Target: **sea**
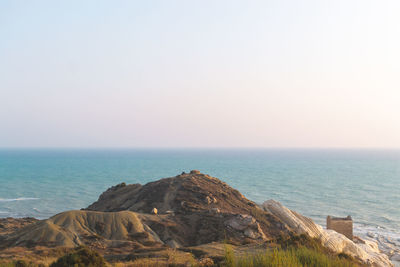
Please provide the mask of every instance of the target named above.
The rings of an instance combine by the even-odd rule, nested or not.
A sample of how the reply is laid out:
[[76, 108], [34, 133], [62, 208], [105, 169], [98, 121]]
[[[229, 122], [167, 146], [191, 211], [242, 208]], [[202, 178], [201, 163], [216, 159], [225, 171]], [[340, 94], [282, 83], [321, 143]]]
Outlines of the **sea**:
[[269, 199], [275, 199], [287, 207], [313, 219], [318, 223], [325, 227], [327, 215], [342, 217], [349, 215], [353, 217], [355, 234], [363, 237], [377, 240], [382, 248], [387, 250], [400, 251], [400, 150], [334, 149], [235, 149], [0, 149], [0, 217], [32, 217], [44, 219], [63, 211], [83, 208], [97, 200], [100, 194], [108, 188], [121, 182], [144, 184], [161, 178], [174, 176], [195, 169], [220, 179], [242, 192], [246, 197], [258, 203], [262, 203]]

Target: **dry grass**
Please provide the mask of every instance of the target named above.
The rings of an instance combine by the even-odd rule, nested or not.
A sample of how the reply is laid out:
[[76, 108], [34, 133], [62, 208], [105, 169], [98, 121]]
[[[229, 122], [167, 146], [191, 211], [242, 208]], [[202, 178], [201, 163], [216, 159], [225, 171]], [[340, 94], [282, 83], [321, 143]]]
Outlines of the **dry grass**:
[[173, 249], [169, 249], [164, 252], [156, 257], [146, 258], [140, 258], [132, 261], [126, 262], [122, 262], [114, 263], [113, 266], [118, 267], [149, 267], [180, 266], [198, 266], [197, 262], [191, 253], [181, 251]]
[[243, 256], [236, 256], [232, 248], [227, 244], [225, 255], [224, 267], [355, 267], [360, 266], [350, 259], [342, 258], [336, 255], [328, 255], [316, 250], [311, 249], [303, 246], [297, 248], [293, 247], [285, 249], [270, 249], [263, 252], [256, 253]]

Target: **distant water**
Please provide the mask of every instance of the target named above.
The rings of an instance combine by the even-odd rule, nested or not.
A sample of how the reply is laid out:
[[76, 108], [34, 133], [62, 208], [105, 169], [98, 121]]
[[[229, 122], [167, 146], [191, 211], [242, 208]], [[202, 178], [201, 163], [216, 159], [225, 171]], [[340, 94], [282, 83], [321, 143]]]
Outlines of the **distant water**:
[[325, 225], [326, 215], [343, 216], [351, 215], [356, 223], [356, 234], [384, 239], [386, 243], [400, 247], [400, 150], [390, 150], [252, 150], [101, 150], [19, 150], [0, 150], [0, 217], [19, 217], [30, 216], [38, 218], [46, 218], [62, 211], [86, 207], [97, 199], [99, 195], [109, 187], [121, 182], [132, 183], [144, 183], [165, 177], [175, 176], [183, 171], [195, 169], [219, 178], [242, 192], [246, 197], [259, 203], [271, 198], [279, 201], [288, 207], [314, 219], [318, 223]]

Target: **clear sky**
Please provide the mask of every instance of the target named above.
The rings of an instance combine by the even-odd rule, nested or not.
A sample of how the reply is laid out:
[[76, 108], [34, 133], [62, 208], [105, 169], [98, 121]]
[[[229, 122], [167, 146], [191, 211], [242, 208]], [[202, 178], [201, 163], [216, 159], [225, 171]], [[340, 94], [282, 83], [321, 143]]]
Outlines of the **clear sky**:
[[300, 1], [296, 0], [256, 1], [211, 0], [193, 1], [34, 1], [2, 0], [0, 6], [0, 147], [371, 147], [400, 148], [400, 1], [334, 0]]

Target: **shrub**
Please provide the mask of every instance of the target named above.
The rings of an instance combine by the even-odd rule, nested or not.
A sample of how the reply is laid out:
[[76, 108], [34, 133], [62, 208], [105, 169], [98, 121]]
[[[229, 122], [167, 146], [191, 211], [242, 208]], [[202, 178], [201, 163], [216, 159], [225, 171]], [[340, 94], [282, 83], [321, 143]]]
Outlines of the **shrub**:
[[50, 265], [50, 267], [68, 267], [72, 266], [77, 267], [103, 267], [107, 266], [106, 262], [102, 256], [96, 252], [85, 247], [78, 247], [76, 250], [61, 257], [55, 262]]

